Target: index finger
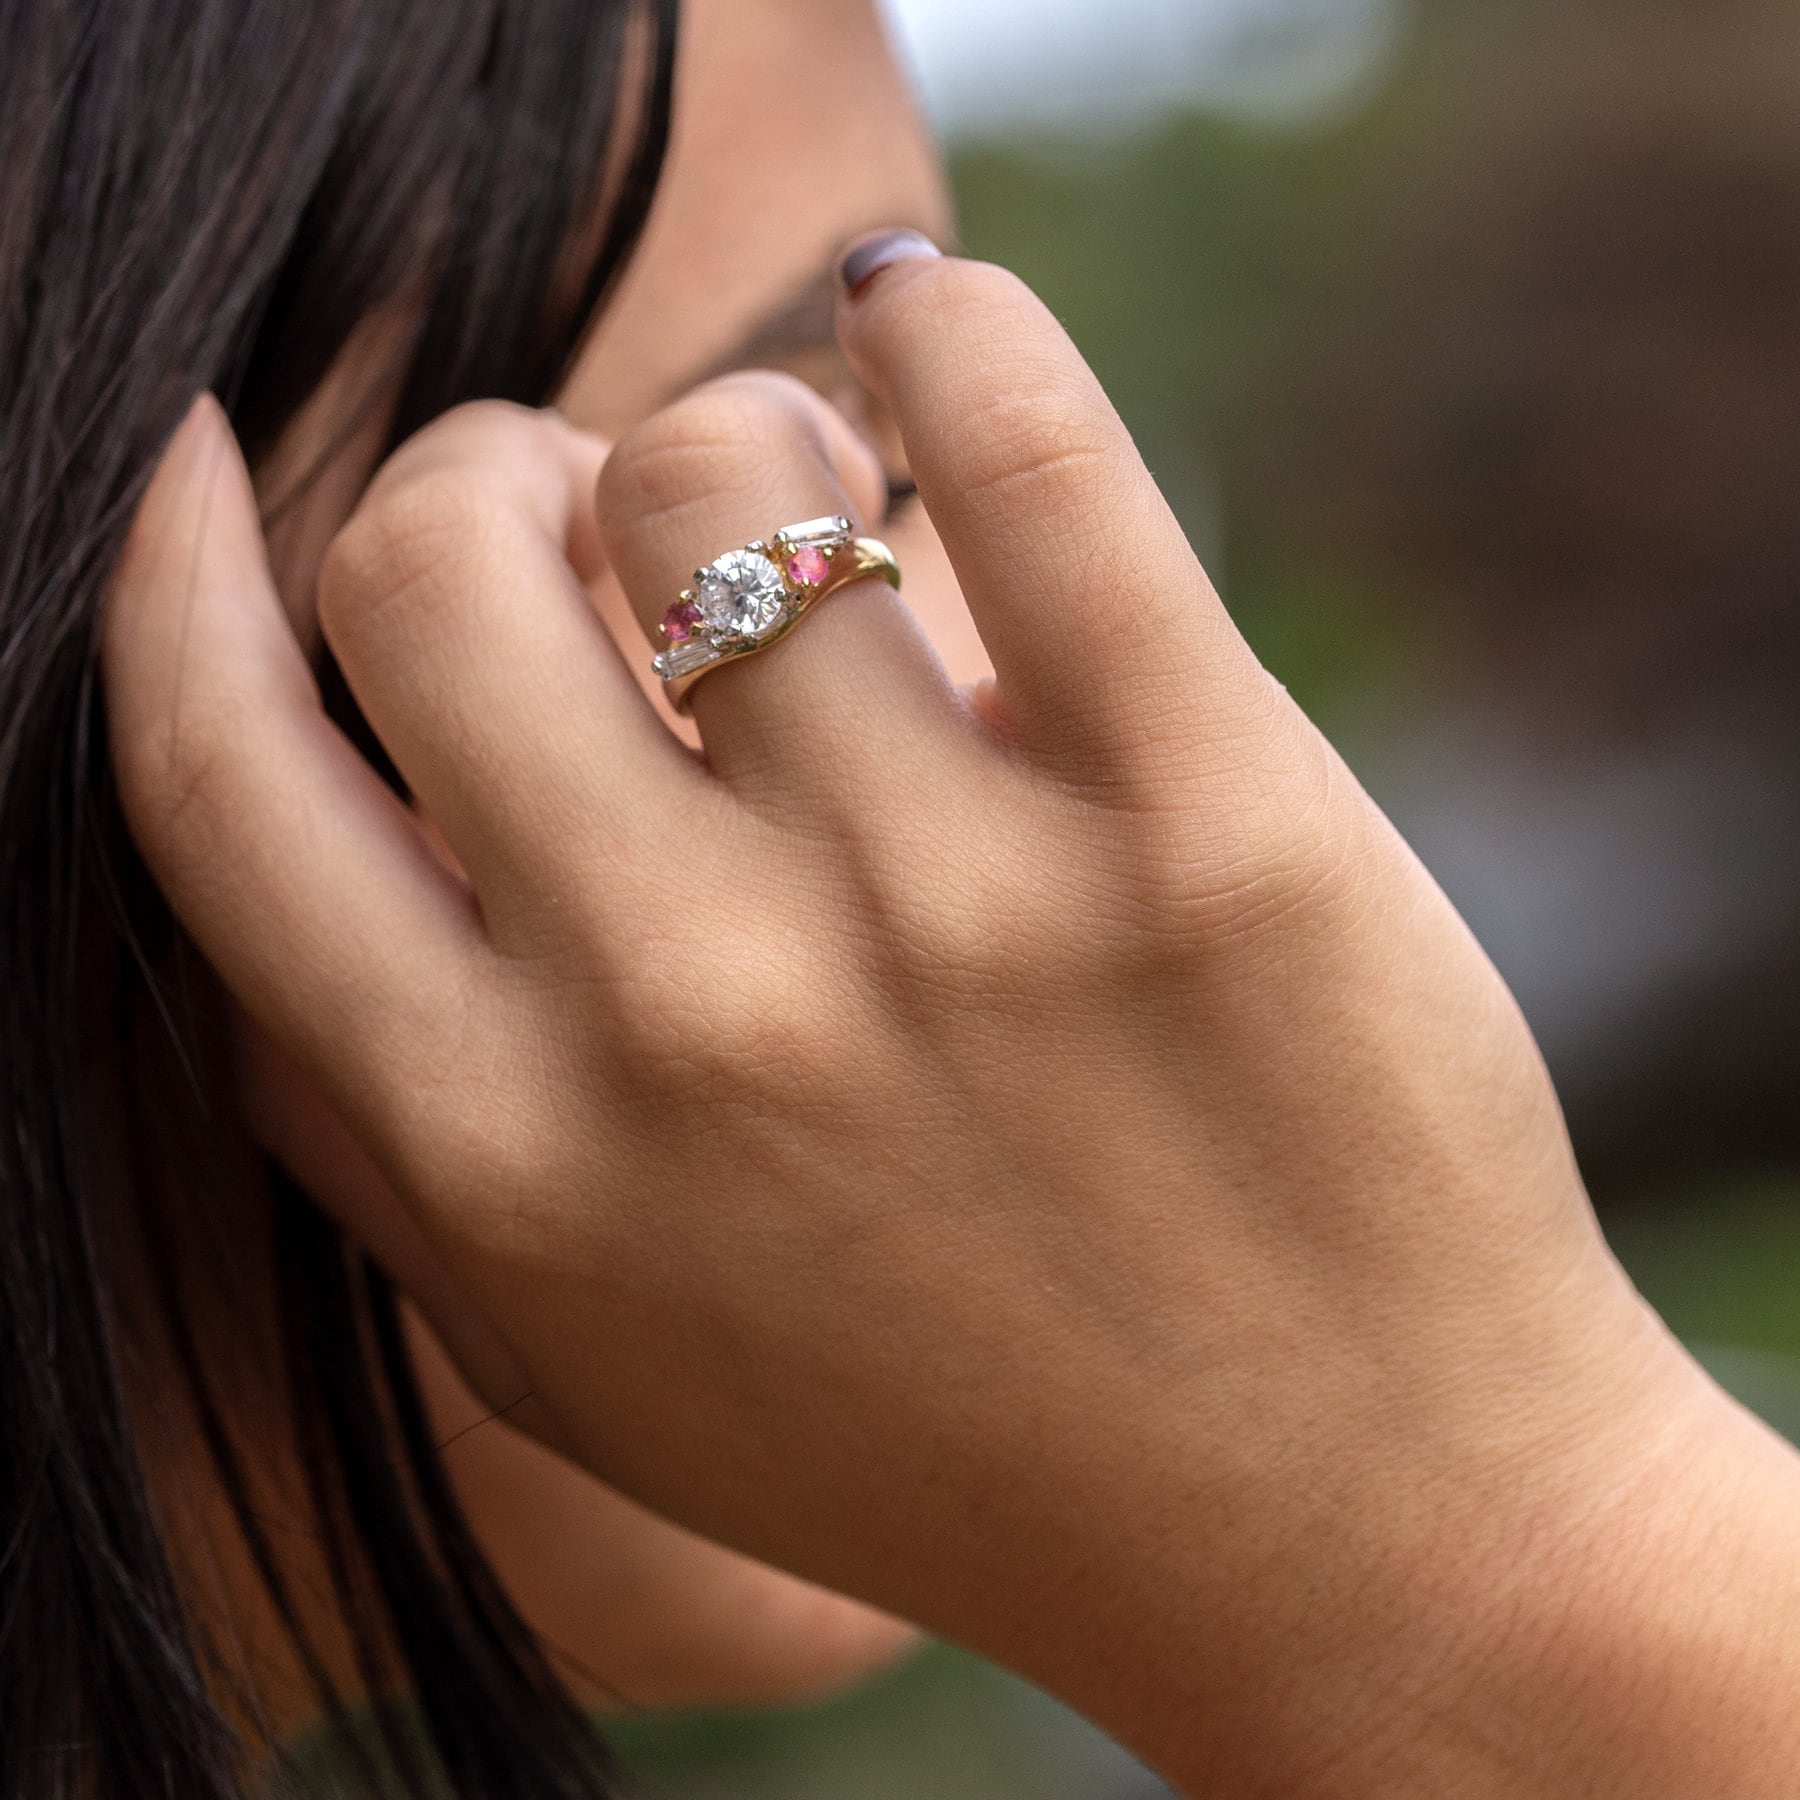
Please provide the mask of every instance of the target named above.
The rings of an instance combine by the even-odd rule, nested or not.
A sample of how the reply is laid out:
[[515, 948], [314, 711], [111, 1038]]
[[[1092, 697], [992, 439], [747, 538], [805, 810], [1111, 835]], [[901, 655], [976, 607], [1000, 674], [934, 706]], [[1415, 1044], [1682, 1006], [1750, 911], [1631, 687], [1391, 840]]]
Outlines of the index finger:
[[376, 1078], [445, 1036], [446, 996], [468, 992], [485, 936], [471, 895], [433, 856], [414, 819], [321, 709], [316, 684], [273, 587], [249, 473], [224, 415], [209, 395], [197, 402], [166, 452], [138, 512], [108, 600], [100, 648], [110, 741], [123, 808], [143, 857], [194, 939], [246, 1007], [339, 1097], [372, 1093]]
[[839, 335], [848, 358], [895, 417], [922, 500], [942, 538], [993, 662], [1005, 711], [1024, 738], [1048, 744], [1070, 732], [1090, 744], [1095, 729], [1140, 731], [1144, 710], [1171, 719], [1199, 704], [1216, 720], [1220, 707], [1267, 709], [1269, 684], [1230, 620], [1107, 395], [1053, 315], [1019, 278], [990, 264], [936, 255], [912, 234], [891, 234], [901, 256], [882, 263], [883, 241], [860, 244], [846, 259], [847, 294], [839, 307]]

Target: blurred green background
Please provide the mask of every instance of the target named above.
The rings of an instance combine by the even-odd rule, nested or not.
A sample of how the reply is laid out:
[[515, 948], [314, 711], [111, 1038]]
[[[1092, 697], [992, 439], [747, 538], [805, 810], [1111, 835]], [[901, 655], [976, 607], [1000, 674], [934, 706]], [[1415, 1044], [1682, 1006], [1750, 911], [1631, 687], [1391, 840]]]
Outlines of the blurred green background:
[[[1269, 664], [1336, 739], [1457, 899], [1518, 991], [1551, 1059], [1609, 1236], [1648, 1296], [1730, 1387], [1790, 1434], [1800, 1433], [1800, 726], [1800, 13], [1791, 5], [1438, 0], [1415, 8], [1379, 78], [1323, 112], [1275, 117], [1178, 111], [1121, 131], [966, 143], [952, 150], [966, 245], [1022, 272], [1057, 309], [1108, 385], [1242, 625]], [[1142, 1800], [1158, 1786], [1043, 1700], [967, 1658], [939, 1650], [864, 1693], [796, 1715], [628, 1723], [615, 1733], [654, 1793], [680, 1800], [1012, 1800]]]

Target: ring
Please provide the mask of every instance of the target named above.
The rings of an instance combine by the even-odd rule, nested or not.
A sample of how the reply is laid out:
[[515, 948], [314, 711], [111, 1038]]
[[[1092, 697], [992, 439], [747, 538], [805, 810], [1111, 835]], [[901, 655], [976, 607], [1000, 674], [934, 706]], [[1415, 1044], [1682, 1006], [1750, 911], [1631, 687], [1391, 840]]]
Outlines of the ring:
[[848, 517], [833, 516], [784, 527], [768, 541], [757, 540], [725, 553], [694, 574], [694, 587], [683, 591], [666, 611], [658, 629], [665, 646], [651, 663], [672, 703], [683, 710], [691, 686], [711, 669], [769, 648], [787, 634], [815, 605], [840, 588], [867, 577], [880, 576], [898, 591], [901, 584], [900, 568], [888, 547], [876, 539], [856, 537]]

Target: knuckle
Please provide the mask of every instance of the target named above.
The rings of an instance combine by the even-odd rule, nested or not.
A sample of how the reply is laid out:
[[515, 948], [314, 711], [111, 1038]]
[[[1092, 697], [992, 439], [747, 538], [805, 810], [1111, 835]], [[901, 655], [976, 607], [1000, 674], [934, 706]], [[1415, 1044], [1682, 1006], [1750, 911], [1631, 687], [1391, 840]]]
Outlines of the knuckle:
[[377, 620], [388, 608], [441, 592], [449, 576], [488, 555], [510, 526], [506, 507], [474, 468], [442, 466], [386, 485], [370, 494], [328, 547], [319, 578], [319, 617], [327, 638], [336, 642]]
[[122, 803], [142, 851], [164, 881], [187, 889], [197, 883], [213, 884], [241, 859], [219, 854], [235, 828], [240, 835], [245, 790], [256, 786], [257, 772], [252, 765], [266, 730], [266, 702], [258, 695], [223, 684], [187, 695], [165, 728], [143, 733], [128, 755], [118, 758]]
[[1143, 807], [1125, 849], [1138, 890], [1146, 894], [1151, 914], [1194, 942], [1241, 944], [1272, 933], [1304, 934], [1317, 920], [1355, 904], [1372, 839], [1366, 823], [1372, 811], [1345, 768], [1317, 733], [1297, 718], [1291, 728], [1273, 735], [1260, 756], [1241, 763], [1232, 776], [1215, 781], [1205, 798], [1187, 787], [1168, 794], [1161, 805]]
[[945, 342], [956, 344], [955, 380], [947, 385], [941, 375], [924, 389], [931, 405], [954, 415], [955, 430], [937, 434], [932, 457], [943, 458], [936, 487], [962, 503], [1042, 496], [1060, 505], [1082, 507], [1108, 498], [1131, 461], [1129, 439], [1098, 382], [1044, 304], [1020, 278], [1003, 268], [975, 261], [948, 259], [920, 270], [929, 294], [908, 296], [907, 285], [874, 292], [878, 353], [904, 367], [941, 365]]
[[536, 409], [510, 401], [489, 399], [467, 402], [436, 419], [401, 446], [375, 476], [367, 497], [371, 499], [439, 477], [473, 482], [516, 505], [529, 505], [530, 473], [548, 464], [561, 465], [577, 456], [584, 464], [601, 442], [558, 412]]
[[378, 1140], [390, 1146], [408, 1187], [471, 1221], [485, 1210], [512, 1205], [546, 1176], [547, 1147], [558, 1143], [551, 1082], [535, 1053], [531, 1036], [494, 1003], [496, 994], [471, 981], [460, 994], [439, 997], [432, 1035], [395, 1027], [393, 1041], [384, 1046], [386, 1066], [405, 1073], [368, 1098]]
[[738, 953], [710, 964], [702, 979], [679, 967], [645, 970], [614, 994], [611, 1009], [612, 1061], [623, 1087], [659, 1110], [703, 1106], [760, 1117], [801, 1110], [841, 1083], [847, 995], [842, 977], [814, 947], [770, 936], [768, 941], [741, 943]]
[[554, 422], [557, 415], [504, 399], [484, 398], [463, 402], [425, 426], [410, 442], [420, 452], [430, 449], [437, 439], [462, 439], [471, 434], [526, 432], [541, 429], [546, 422]]
[[204, 714], [188, 713], [167, 736], [165, 749], [142, 768], [135, 790], [135, 825], [148, 850], [171, 871], [206, 865], [216, 839], [215, 821], [220, 811], [220, 790], [234, 772], [233, 747], [248, 742], [251, 722], [237, 716], [244, 710], [229, 701], [215, 699]]
[[599, 506], [603, 517], [614, 526], [638, 527], [681, 514], [713, 492], [740, 484], [747, 474], [764, 470], [773, 457], [819, 445], [819, 432], [812, 402], [796, 378], [771, 372], [752, 372], [714, 380], [671, 404], [626, 435], [613, 450], [599, 478]]
[[528, 453], [548, 437], [574, 429], [557, 413], [536, 410], [515, 402], [491, 398], [464, 402], [433, 419], [404, 441], [375, 472], [364, 499], [371, 502], [436, 474], [471, 474], [504, 462], [512, 451]]
[[981, 856], [951, 860], [932, 853], [928, 843], [895, 842], [879, 860], [866, 851], [861, 884], [876, 955], [889, 979], [915, 993], [1010, 999], [1062, 987], [1072, 955], [1078, 951], [1067, 924], [1078, 913], [1064, 903], [1079, 860], [1060, 833], [1045, 829], [1049, 821], [1020, 814], [1015, 827], [992, 827], [986, 832]]
[[1117, 487], [1121, 444], [1083, 383], [1064, 373], [1016, 376], [1003, 371], [993, 387], [971, 403], [957, 441], [953, 479], [964, 500], [991, 503], [1036, 498], [1082, 514], [1101, 505]]

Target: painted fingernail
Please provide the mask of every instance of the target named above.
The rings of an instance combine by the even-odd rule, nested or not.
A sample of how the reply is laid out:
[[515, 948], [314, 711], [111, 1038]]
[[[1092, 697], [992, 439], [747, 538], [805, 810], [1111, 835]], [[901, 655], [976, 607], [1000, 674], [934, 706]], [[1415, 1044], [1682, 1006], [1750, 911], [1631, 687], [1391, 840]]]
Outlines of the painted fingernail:
[[840, 269], [840, 276], [846, 292], [853, 298], [860, 296], [879, 273], [897, 262], [941, 257], [942, 252], [930, 239], [916, 230], [899, 229], [879, 232], [860, 239], [845, 254]]

